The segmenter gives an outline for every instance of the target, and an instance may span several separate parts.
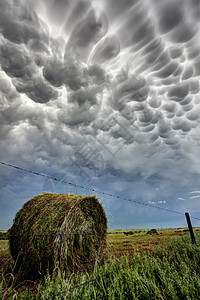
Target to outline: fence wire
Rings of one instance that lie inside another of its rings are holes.
[[[7,238],[16,237],[36,237],[51,236],[68,236],[83,235],[81,236],[88,235],[103,235],[100,233],[89,233],[85,232],[87,233],[64,233],[52,234],[54,233],[50,234],[28,234],[12,235],[6,235],[5,233],[5,237]],[[110,233],[105,233],[106,235]]]
[[[61,180],[58,179],[58,178],[47,175],[42,173],[29,170],[10,164],[3,162],[0,161],[0,164],[17,169],[25,172],[33,174],[39,176],[47,178],[58,182],[62,181],[62,183],[65,183],[73,186],[79,188],[87,190],[104,195],[114,198],[120,199],[122,200],[131,202],[137,204],[153,208],[172,213],[178,214],[184,216],[186,215],[184,213],[169,209],[154,205],[147,203],[143,201],[139,201],[117,195],[114,195],[110,193],[105,192],[81,185]],[[200,220],[200,218],[195,217],[191,216],[191,218],[195,219]]]
[[[72,291],[78,288],[88,284],[96,281],[103,278],[122,270],[130,267],[145,260],[145,258],[144,258],[140,260],[139,260],[135,262],[135,261],[127,265],[120,267],[115,270],[108,272],[105,274],[96,276],[96,277],[92,279],[76,285],[64,291],[58,293],[54,295],[44,299],[45,300],[55,299],[57,297]]]

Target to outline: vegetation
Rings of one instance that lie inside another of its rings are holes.
[[[157,229],[158,235],[147,235],[148,230],[131,230],[132,234],[127,235],[123,233],[128,232],[131,231],[113,230],[108,232],[107,239],[107,248],[108,252],[114,257],[120,257],[124,255],[132,256],[136,253],[146,253],[151,254],[153,250],[157,248],[162,245],[164,245],[172,240],[176,237],[180,237],[186,235],[187,233],[184,229],[180,228],[179,230],[173,229]],[[195,229],[197,233],[199,229]]]
[[[135,299],[139,299],[143,300],[148,299],[193,299],[195,300],[200,299],[200,235],[196,233],[197,246],[192,244],[187,232],[183,232],[184,236],[171,239],[171,242],[162,245],[151,251],[151,256],[147,253],[143,252],[143,254],[137,253],[131,256],[129,251],[129,255],[114,258],[112,253],[105,260],[103,265],[99,265],[97,261],[92,272],[79,272],[67,274],[56,268],[53,273],[45,276],[44,280],[33,282],[26,281],[22,283],[16,283],[14,278],[1,270],[1,286],[0,299],[46,299],[58,294],[54,299]],[[135,239],[150,239],[155,240],[161,238],[165,235],[174,233],[175,236],[183,231],[179,229],[179,233],[175,233],[174,230],[168,231],[163,230],[162,236],[158,229],[159,235],[146,235],[147,231],[142,231],[139,237],[137,232]],[[122,231],[117,234],[113,232],[107,236],[111,243],[113,240],[112,234],[117,238],[121,235],[125,238],[133,239],[133,236],[125,236]],[[70,291],[64,292],[77,285],[79,285],[79,287]],[[3,244],[7,241],[1,241]]]
[[[0,240],[6,240],[8,235],[8,232],[6,231],[0,231]]]
[[[158,235],[158,233],[156,229],[152,229],[148,231],[147,234],[153,235],[154,234]]]

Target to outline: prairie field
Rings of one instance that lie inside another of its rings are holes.
[[[136,253],[142,253],[146,252],[150,254],[151,252],[162,245],[163,245],[177,237],[187,235],[188,233],[187,229],[183,228],[177,229],[157,229],[157,234],[147,234],[148,230],[118,230],[108,231],[107,240],[107,247],[109,254],[115,257],[119,257],[125,255],[132,255]],[[194,233],[200,231],[199,228],[194,228]],[[133,234],[127,234],[131,232]]]
[[[200,260],[200,228],[195,228],[194,230],[197,242],[197,246],[192,244],[187,229],[157,229],[156,233],[148,233],[149,230],[120,230],[108,231],[107,238],[107,249],[104,255],[104,264],[98,264],[98,259],[92,272],[66,274],[57,269],[51,274],[47,274],[45,278],[34,282],[29,280],[20,282],[17,277],[13,275],[14,262],[9,252],[9,244],[8,240],[0,240],[0,299],[111,299],[181,299],[200,299],[200,272],[199,268]]]

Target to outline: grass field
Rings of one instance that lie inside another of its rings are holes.
[[[147,230],[127,230],[109,231],[107,237],[107,251],[105,254],[105,261],[101,267],[97,263],[93,272],[84,274],[73,274],[69,275],[61,274],[57,269],[52,276],[48,275],[43,281],[33,282],[27,281],[19,283],[12,273],[14,262],[9,253],[9,245],[7,240],[0,240],[0,299],[45,299],[68,289],[77,284],[92,280],[99,274],[104,277],[98,280],[90,282],[69,293],[67,298],[65,293],[55,297],[54,299],[157,299],[200,299],[200,272],[199,268],[200,260],[200,228],[194,228],[199,246],[192,245],[188,232],[183,229],[169,229],[157,230],[157,234],[151,235],[147,234]],[[131,263],[131,266],[115,272],[119,267],[128,264]]]
[[[182,236],[188,235],[187,229],[183,228],[177,229],[157,229],[158,235],[147,235],[148,230],[131,230],[134,233],[130,235],[123,234],[131,231],[129,230],[125,230],[109,231],[107,238],[107,247],[109,254],[115,257],[119,257],[125,255],[125,254],[129,255],[133,255],[136,253],[147,253],[151,254],[151,252],[162,245],[163,245],[177,237]],[[200,232],[200,228],[194,228],[194,232],[196,233]]]

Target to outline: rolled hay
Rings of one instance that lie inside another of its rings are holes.
[[[103,207],[95,196],[84,196],[69,194],[62,194],[44,193],[33,198],[26,202],[16,215],[9,233],[10,250],[13,257],[16,262],[16,272],[19,272],[20,277],[34,279],[44,275],[48,269],[50,272],[57,266],[65,271],[72,271],[87,270],[93,267],[97,257],[100,257],[106,245],[107,219]]]

